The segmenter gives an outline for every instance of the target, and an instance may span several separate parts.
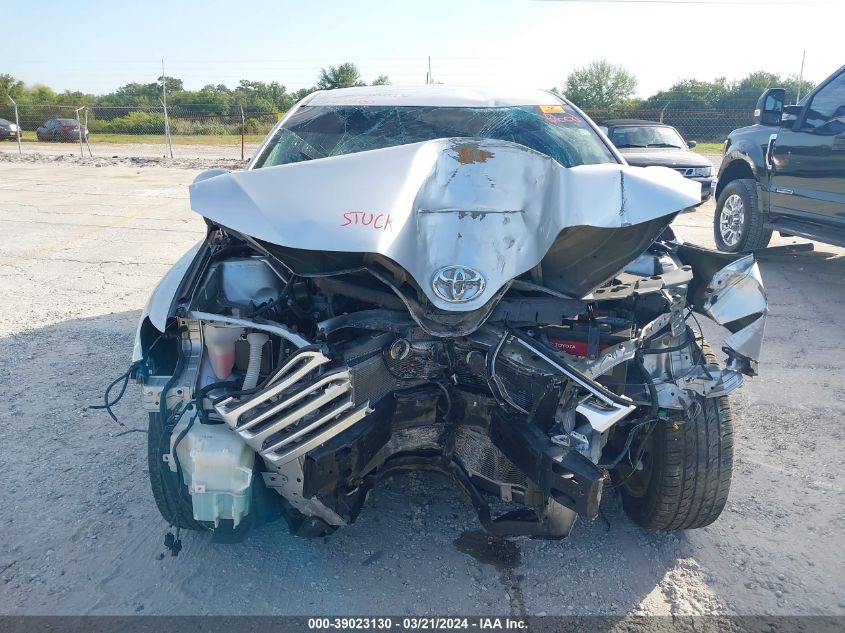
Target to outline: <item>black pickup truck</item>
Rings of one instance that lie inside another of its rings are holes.
[[[845,247],[845,65],[794,105],[784,105],[785,91],[780,88],[767,89],[760,98],[754,113],[754,125],[732,131],[725,143],[725,150],[716,188],[717,203],[714,220],[714,238],[719,249],[728,252],[742,252],[766,247],[775,229],[785,236],[798,236]]]

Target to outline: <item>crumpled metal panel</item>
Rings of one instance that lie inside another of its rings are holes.
[[[761,353],[766,319],[768,312],[767,299],[758,265],[753,255],[748,255],[724,267],[714,275],[706,290],[703,311],[717,323],[724,326],[733,333],[725,339],[725,345],[751,361],[749,369],[756,373],[756,365]]]
[[[191,187],[191,206],[196,212],[221,225],[274,244],[298,249],[381,254],[395,261],[410,274],[437,308],[465,313],[483,307],[507,282],[537,265],[562,229],[575,226],[618,228],[666,217],[700,201],[700,186],[667,168],[636,168],[618,164],[584,165],[570,168],[521,145],[503,141],[461,138],[436,140],[218,176],[195,182]],[[461,303],[447,301],[433,292],[434,276],[447,266],[469,268],[484,277],[483,290]]]

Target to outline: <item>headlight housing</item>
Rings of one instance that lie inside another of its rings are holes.
[[[692,171],[692,177],[710,177],[713,173],[713,169],[712,166],[694,168]]]

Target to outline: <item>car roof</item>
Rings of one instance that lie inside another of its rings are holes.
[[[514,106],[559,104],[561,98],[547,90],[483,87],[434,85],[400,86],[389,85],[346,88],[321,91],[312,94],[305,104],[309,106],[332,106],[355,105],[393,106],[475,107],[510,107]]]
[[[673,127],[667,124],[655,121],[636,119],[613,119],[605,121],[600,124],[606,127],[627,126],[656,126]]]

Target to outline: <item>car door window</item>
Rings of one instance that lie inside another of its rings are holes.
[[[845,132],[845,73],[842,73],[825,86],[812,98],[807,109],[801,130],[823,135],[837,135]]]

